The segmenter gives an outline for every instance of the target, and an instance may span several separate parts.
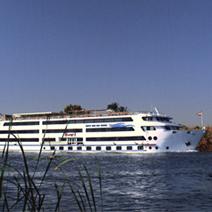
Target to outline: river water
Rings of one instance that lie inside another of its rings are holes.
[[[190,153],[167,153],[145,154],[97,153],[93,154],[67,153],[59,153],[55,155],[61,156],[52,160],[56,163],[51,165],[50,169],[42,186],[41,192],[46,194],[45,200],[43,205],[44,211],[54,211],[56,206],[57,196],[55,185],[56,182],[60,192],[66,177],[76,192],[77,184],[82,187],[82,183],[79,174],[78,167],[86,183],[87,189],[89,185],[83,164],[87,167],[93,187],[97,207],[97,211],[101,211],[101,202],[103,211],[211,211],[212,205],[212,153],[188,152]],[[79,211],[79,207],[76,203],[68,183],[66,183],[60,204],[59,211]],[[23,161],[21,153],[10,153],[9,158],[10,165],[18,167],[22,171]],[[45,160],[41,160],[39,166],[35,180],[37,184],[42,177],[48,162]],[[37,160],[28,159],[39,155],[34,153],[27,153],[28,163],[32,175]],[[99,182],[97,160],[100,164],[100,168],[102,188],[102,203],[100,196],[100,186]],[[7,185],[8,194],[12,193],[16,194],[16,188],[8,183]],[[73,161],[69,161],[56,170],[55,167],[67,159],[73,159]],[[19,205],[10,211],[18,211],[23,209],[20,203]],[[12,179],[10,169],[5,177]],[[41,156],[46,159],[50,156],[45,153]],[[92,199],[89,191],[89,199]],[[13,169],[12,173],[17,173]],[[3,207],[2,200],[0,206]],[[87,203],[85,207],[90,207]]]

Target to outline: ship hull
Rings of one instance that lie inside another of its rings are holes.
[[[25,152],[37,152],[41,150],[44,152],[51,152],[55,151],[60,152],[100,153],[106,152],[129,153],[147,153],[170,152],[195,151],[196,147],[206,133],[206,130],[180,130],[181,126],[171,122],[171,117],[163,115],[150,113],[136,113],[102,114],[89,114],[75,117],[67,116],[62,116],[48,113],[48,117],[42,116],[33,117],[33,115],[20,115],[12,119],[4,120],[0,121],[0,150],[3,151],[5,147],[8,147],[10,151],[21,151],[21,146]]]
[[[56,150],[58,152],[64,152],[97,153],[108,152],[131,153],[142,153],[177,152],[184,152],[195,151],[196,147],[199,143],[206,132],[205,130],[199,130],[187,131],[181,130],[174,134],[171,132],[165,132],[158,134],[158,141],[147,141],[130,143],[128,142],[119,142],[115,141],[111,143],[107,144],[101,143],[96,143],[92,142],[88,144],[68,144],[65,142],[45,142],[42,146],[42,143],[34,142],[18,142],[18,140],[15,142],[5,142],[0,144],[0,150],[4,150],[5,146],[9,146],[9,151],[21,151],[20,144],[25,152],[38,152],[42,148],[42,152],[52,152]]]

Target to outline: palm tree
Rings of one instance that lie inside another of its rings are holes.
[[[121,106],[118,108],[119,112],[127,112],[127,107],[126,107]]]
[[[70,104],[68,105],[64,108],[64,112],[68,114],[69,112],[73,111],[82,110],[82,107],[79,105],[74,105]]]
[[[107,106],[107,110],[113,110],[114,112],[118,112],[119,104],[115,102],[113,103],[112,103]]]
[[[113,110],[115,112],[126,112],[127,111],[127,107],[119,106],[119,104],[115,102],[113,103],[112,103],[107,106],[107,110]]]

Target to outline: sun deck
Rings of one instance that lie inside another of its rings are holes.
[[[0,118],[1,121],[7,121],[12,119],[15,120],[30,120],[49,119],[59,119],[76,118],[95,117],[99,117],[118,116],[135,115],[139,114],[148,115],[159,115],[164,116],[164,114],[157,114],[153,112],[140,111],[132,112],[117,112],[102,110],[82,110],[78,111],[72,111],[68,114],[63,113],[51,112],[45,112],[25,113],[21,113],[10,115],[2,115]]]

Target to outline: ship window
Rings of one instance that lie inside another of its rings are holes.
[[[152,131],[157,129],[153,126],[143,126],[141,127],[143,131]]]
[[[122,150],[122,147],[121,146],[117,146],[116,149],[117,150]]]
[[[43,140],[49,142],[47,141],[51,142],[49,141],[55,141],[55,138],[43,138],[45,139]]]
[[[107,145],[106,150],[111,150],[111,148],[112,147],[108,146]]]
[[[3,124],[5,125],[3,126],[10,126],[8,125],[15,126],[20,126],[33,125],[39,125],[39,122],[11,122],[13,123],[9,122],[7,122]]]
[[[158,147],[156,145],[155,149],[158,150]]]
[[[83,141],[83,138],[77,138],[77,141]]]
[[[98,146],[97,145],[96,150],[100,151],[102,149],[100,148],[102,147]]]
[[[78,132],[76,133],[82,132],[82,129],[51,129],[47,130],[42,130],[43,133],[75,133]]]
[[[114,122],[122,122],[122,118],[114,118]]]
[[[149,149],[152,149],[151,145],[150,147],[149,145]]]
[[[154,140],[157,140],[157,136],[154,136]]]
[[[13,134],[35,134],[39,133],[39,130],[11,130],[10,133]],[[1,129],[0,134],[8,134],[9,131],[7,130],[2,130]]]
[[[84,120],[76,120],[76,123],[84,123]]]
[[[43,121],[42,125],[43,124],[44,125],[48,125],[57,124],[55,125],[62,124],[66,124],[69,122],[66,120],[63,120],[59,121]]]
[[[160,117],[156,117],[156,120],[159,121],[166,122],[170,122],[170,119],[168,118]]]
[[[55,150],[55,147],[53,146],[51,146],[51,150]]]
[[[89,146],[86,147],[87,150],[91,150],[91,147]]]
[[[59,138],[59,141],[66,141],[66,138]]]
[[[127,150],[132,150],[132,146],[127,146]]]
[[[95,142],[102,141],[133,141],[146,140],[144,136],[134,136],[130,137],[88,137],[87,136],[86,141],[97,141]]]
[[[63,150],[64,148],[65,147],[61,146],[60,145],[59,150]]]
[[[77,150],[82,150],[82,149],[81,145],[80,147],[77,147]]]
[[[76,120],[69,120],[68,123],[71,124],[75,124],[76,122]]]
[[[95,119],[95,123],[104,122],[104,119]]]
[[[94,123],[95,122],[94,119],[85,119],[85,123]]]
[[[122,118],[123,123],[125,121],[133,121],[131,117],[126,117],[128,118]]]
[[[90,128],[86,129],[86,132],[109,132],[114,131],[112,132],[117,131],[134,131],[134,128],[132,127],[113,127],[111,128]]]
[[[143,150],[143,146],[138,146],[138,150]]]
[[[147,138],[150,140],[152,140],[152,137],[150,136]]]
[[[8,138],[10,139],[6,138],[0,138],[0,142],[3,142],[1,141],[5,142],[6,141],[15,142],[19,141],[24,142],[38,142],[39,140],[39,138]]]
[[[73,148],[74,147],[70,146],[69,145],[68,150],[73,150]]]
[[[141,118],[145,121],[152,121],[152,117],[143,117]]]
[[[168,150],[169,148],[167,145],[166,149]]]
[[[107,118],[109,119],[104,119],[105,122],[113,122],[113,119],[111,118]]]
[[[171,130],[171,127],[167,126],[165,126],[166,131],[167,130]]]

